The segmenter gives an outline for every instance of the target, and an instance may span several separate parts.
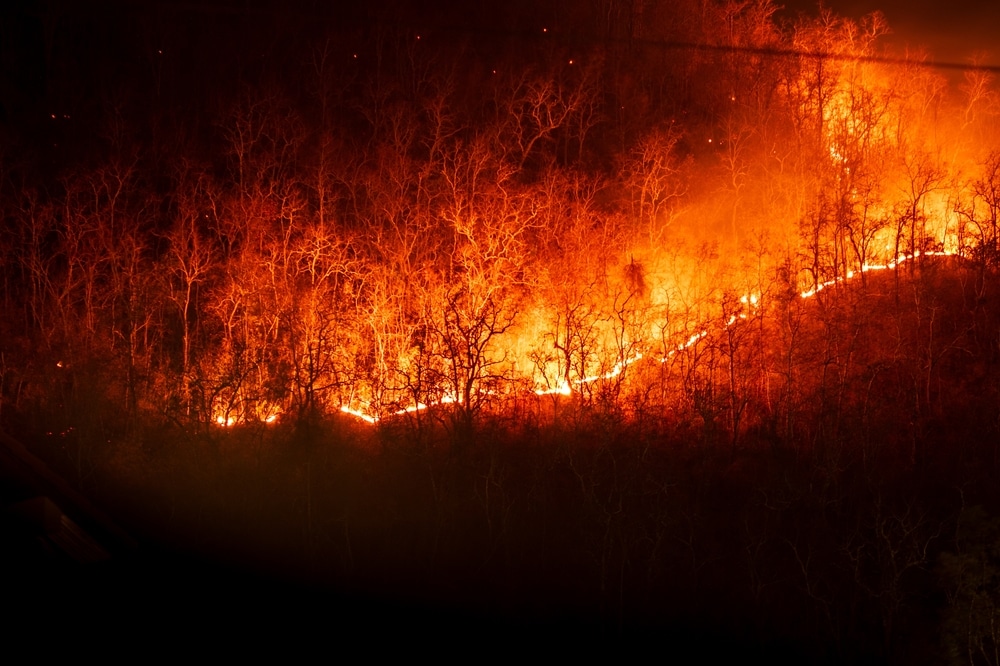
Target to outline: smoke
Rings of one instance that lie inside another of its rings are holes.
[[[945,3],[934,0],[827,0],[823,6],[842,16],[856,19],[877,11],[885,15],[892,32],[886,42],[899,53],[921,51],[926,52],[937,62],[966,64],[974,61],[978,64],[1000,65],[1000,3],[984,1],[974,2]],[[798,13],[815,14],[818,10],[818,3],[807,0],[789,0],[784,3],[786,16],[794,16]]]

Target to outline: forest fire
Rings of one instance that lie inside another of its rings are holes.
[[[820,282],[810,289],[800,292],[800,298],[810,298],[825,289],[850,280],[856,276],[870,272],[889,270],[893,270],[907,262],[920,257],[947,256],[954,256],[954,253],[947,251],[923,251],[918,250],[911,254],[902,254],[897,256],[895,260],[880,264],[874,263],[864,263],[858,271],[848,270],[845,275],[837,278]]]
[[[420,403],[390,412],[389,416],[400,416],[425,410],[430,406],[441,404],[450,404],[457,401],[449,396],[445,396],[439,401],[428,404]],[[362,410],[352,408],[347,405],[343,405],[339,408],[341,412],[354,416],[365,422],[372,424],[378,423],[381,419],[381,417],[370,414]]]
[[[945,257],[954,256],[953,252],[942,250],[917,251],[898,255],[894,260],[883,263],[865,263],[857,270],[847,270],[845,275],[819,282],[810,289],[799,292],[799,297],[803,299],[812,298],[825,289],[845,283],[862,274],[895,269],[910,261],[923,257]],[[567,380],[563,379],[554,386],[537,386],[533,391],[535,395],[571,396],[581,386],[602,380],[612,379],[622,374],[628,367],[644,358],[643,352],[636,352],[631,356],[618,362],[608,372]],[[725,329],[752,316],[762,305],[759,294],[744,294],[739,300],[745,311],[729,315],[728,319],[719,322],[719,328]],[[709,335],[709,330],[702,330],[674,346],[663,356],[659,358],[659,363],[665,363],[673,356],[688,349]],[[391,412],[389,416],[399,416],[424,410],[431,406],[455,402],[454,397],[446,396],[440,400],[427,404],[421,403]],[[363,410],[342,405],[339,411],[353,416],[367,423],[375,424],[382,419]],[[224,425],[234,424],[232,420]]]
[[[429,12],[421,0],[305,4],[295,13],[276,2],[181,3],[152,12],[141,3],[97,3],[97,9],[44,0],[0,12],[0,24],[17,36],[0,54],[5,89],[0,112],[0,430],[11,433],[84,491],[142,498],[155,525],[185,535],[184,515],[203,524],[207,549],[266,523],[273,533],[246,537],[256,555],[330,581],[423,585],[458,598],[476,581],[500,600],[489,608],[520,608],[517,590],[555,597],[522,605],[544,611],[585,600],[608,629],[727,618],[795,644],[820,638],[837,661],[910,663],[912,637],[933,624],[939,631],[937,662],[995,664],[1000,638],[1000,353],[1000,93],[988,55],[970,65],[898,49],[881,12],[850,19],[824,7],[783,8],[771,0],[452,3]],[[63,539],[53,502],[41,506],[41,540]],[[40,468],[0,439],[16,470]],[[718,593],[735,611],[708,608]]]
[[[620,400],[630,393],[654,394],[636,382],[663,382],[659,396],[673,395],[669,373],[654,377],[638,366],[664,364],[682,352],[702,359],[699,343],[721,352],[719,337],[753,320],[763,332],[789,289],[804,299],[860,275],[893,269],[922,257],[996,252],[995,153],[982,154],[992,93],[983,71],[969,70],[966,89],[948,98],[930,70],[872,61],[885,26],[877,17],[857,23],[825,14],[819,20],[779,26],[765,1],[755,11],[720,4],[719,19],[745,32],[738,47],[783,44],[810,54],[830,52],[831,58],[770,58],[753,50],[658,74],[701,94],[705,120],[687,126],[650,114],[635,125],[614,127],[599,110],[606,71],[560,57],[525,78],[490,75],[475,85],[490,107],[475,106],[425,72],[421,92],[369,121],[365,146],[314,140],[307,127],[295,123],[297,105],[338,102],[331,87],[322,99],[294,100],[276,91],[234,104],[219,124],[222,155],[210,169],[179,160],[166,218],[154,230],[122,225],[140,203],[140,163],[123,163],[67,178],[61,202],[24,200],[7,294],[21,291],[30,302],[23,329],[43,331],[52,355],[61,356],[78,344],[112,358],[127,403],[227,428],[243,423],[276,423],[279,414],[340,413],[371,423],[444,405],[464,419],[505,409],[504,402],[531,394]],[[694,370],[700,381],[719,382],[727,374],[709,366]],[[944,107],[960,110],[960,125],[943,125]],[[308,154],[312,165],[309,177],[290,175]],[[383,108],[373,100],[352,99],[353,108]],[[611,135],[627,137],[621,150],[609,151]],[[707,149],[689,141],[699,133],[713,138]],[[348,119],[330,117],[326,136]],[[420,49],[452,48],[423,38]],[[622,89],[620,103],[639,92]],[[726,351],[724,365],[741,362]]]

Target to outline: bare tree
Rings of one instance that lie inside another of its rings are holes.
[[[980,176],[969,183],[966,198],[957,205],[956,210],[963,222],[959,229],[960,246],[971,254],[984,269],[994,267],[1000,264],[1000,208],[1000,151],[993,150],[980,165]]]
[[[214,205],[205,189],[207,185],[202,178],[182,174],[183,186],[188,186],[188,179],[193,180],[194,191],[186,193],[181,189],[178,197],[175,223],[168,237],[169,247],[168,271],[172,279],[170,294],[179,312],[182,339],[181,362],[181,390],[184,410],[189,416],[191,410],[190,391],[192,344],[193,329],[200,315],[199,287],[206,282],[209,273],[216,264],[212,242],[207,232],[210,219],[215,216]]]

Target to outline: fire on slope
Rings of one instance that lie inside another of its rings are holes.
[[[709,328],[703,328],[681,341],[672,344],[672,348],[664,354],[638,351],[613,365],[608,371],[589,375],[570,380],[562,379],[553,386],[541,386],[536,379],[535,395],[571,396],[585,386],[601,380],[613,379],[619,376],[630,366],[645,359],[653,359],[662,364],[668,361],[677,354],[693,347],[710,334]],[[811,299],[822,291],[846,282],[865,273],[892,270],[921,256],[955,256],[955,252],[944,250],[917,251],[910,253],[904,253],[884,263],[866,263],[857,270],[850,270],[843,276],[818,282],[811,287],[798,293],[800,299]],[[724,320],[718,320],[715,325],[718,330],[727,329],[755,314],[761,305],[762,295],[751,292],[740,297],[740,311],[731,314]],[[424,410],[434,405],[455,403],[461,401],[450,395],[445,395],[441,400],[427,403],[418,403],[390,412],[387,416],[398,416]],[[340,412],[354,416],[365,423],[376,424],[383,418],[363,407],[355,407],[345,404],[340,407]]]
[[[626,354],[618,353],[619,359],[607,368],[571,377],[566,373],[557,381],[547,379],[536,369],[532,380],[533,388],[519,389],[537,396],[565,397],[580,393],[587,387],[603,381],[619,378],[632,366],[643,361],[664,364],[683,352],[691,350],[714,332],[724,331],[758,314],[766,299],[761,293],[746,293],[740,297],[730,313],[700,326],[696,330],[657,348],[647,341],[638,340]],[[275,424],[285,412],[280,404],[269,401],[240,401],[231,396],[225,400],[223,395],[213,404],[212,423],[219,427],[228,428],[247,423]],[[425,411],[439,405],[463,404],[463,396],[444,390],[436,399],[427,399],[402,405],[396,404],[379,410],[372,405],[357,400],[340,404],[338,408],[341,413],[351,416],[363,423],[376,424],[382,420]],[[905,253],[882,263],[867,263],[838,277],[817,282],[796,294],[802,300],[814,298],[821,292],[854,279],[866,273],[893,270],[919,257],[953,256],[959,253],[948,250],[917,251],[912,253]],[[477,395],[484,391],[497,391],[480,387],[473,390]]]

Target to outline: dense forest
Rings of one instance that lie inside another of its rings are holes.
[[[580,629],[605,638],[670,635],[699,646],[725,644],[817,662],[1000,664],[1000,99],[992,67],[937,68],[929,54],[889,52],[881,14],[851,21],[824,9],[792,16],[770,0],[724,0],[461,3],[380,2],[351,10],[303,1],[280,11],[271,1],[144,5],[109,1],[89,5],[43,0],[0,9],[0,426],[140,538],[267,577],[400,608],[481,614],[484,626]]]

